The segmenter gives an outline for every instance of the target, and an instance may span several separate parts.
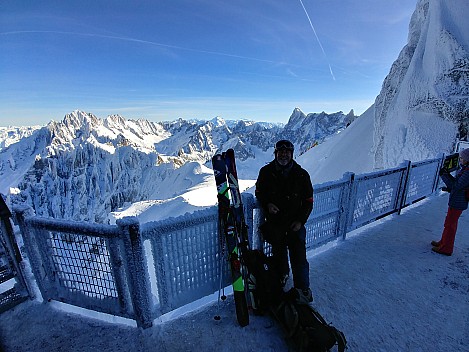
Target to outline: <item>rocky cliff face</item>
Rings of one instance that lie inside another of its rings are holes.
[[[376,168],[391,167],[406,159],[411,151],[419,150],[422,159],[435,156],[439,153],[450,152],[456,137],[466,138],[469,120],[469,22],[466,17],[469,12],[469,2],[462,0],[448,2],[443,0],[420,0],[412,17],[409,28],[408,44],[404,47],[385,80],[380,93],[375,102],[375,118],[374,141],[375,164]]]
[[[346,116],[343,112],[328,114],[324,112],[320,113],[312,113],[305,115],[300,109],[295,109],[282,133],[283,138],[295,141],[296,154],[301,155],[315,145],[320,143],[326,138],[346,128],[356,117],[352,109]]]

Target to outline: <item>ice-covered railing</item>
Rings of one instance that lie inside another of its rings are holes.
[[[29,297],[33,296],[29,282],[24,276],[25,268],[21,253],[15,237],[13,228],[10,219],[12,215],[1,194],[0,195],[0,313],[1,313],[23,302]]]
[[[146,223],[140,226],[136,218],[121,219],[113,226],[49,219],[32,216],[24,209],[14,209],[38,286],[45,300],[53,299],[85,308],[134,319],[139,326],[149,327],[154,319],[179,307],[217,291],[222,283],[225,288],[229,283],[228,265],[220,248],[220,240],[217,227],[217,207],[212,207],[194,213],[157,222]],[[315,185],[314,209],[306,225],[307,235],[307,248],[312,249],[339,238],[345,239],[348,232],[390,214],[398,212],[404,207],[434,193],[438,188],[439,181],[438,174],[444,159],[437,158],[416,163],[407,162],[396,168],[360,175],[347,172],[341,180]],[[243,200],[251,247],[269,249],[259,236],[258,226],[264,218],[252,194],[243,193]]]

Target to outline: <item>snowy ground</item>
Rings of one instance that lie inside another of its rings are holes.
[[[346,334],[350,352],[391,351],[469,351],[469,216],[467,211],[462,215],[453,256],[446,257],[431,252],[430,241],[439,239],[446,211],[447,194],[425,200],[403,211],[402,215],[394,215],[353,233],[345,241],[341,241],[326,250],[317,250],[310,254],[310,275],[315,300],[313,304],[325,318]],[[30,301],[2,314],[0,320],[0,329],[3,351],[145,351],[289,351],[279,327],[268,317],[251,316],[251,324],[243,329],[237,326],[231,296],[221,307],[221,322],[212,319],[217,310],[217,304],[213,302],[198,309],[162,323],[155,323],[151,329],[141,330],[123,323],[113,323],[63,311],[57,308],[58,304]]]

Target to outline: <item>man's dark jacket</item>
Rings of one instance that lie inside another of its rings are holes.
[[[288,167],[283,167],[274,160],[261,168],[259,174],[256,184],[256,189],[255,194],[263,209],[268,222],[286,229],[295,221],[299,221],[304,226],[313,208],[313,187],[308,172],[293,160]],[[267,203],[272,203],[277,206],[280,210],[276,215],[269,214],[267,207]]]

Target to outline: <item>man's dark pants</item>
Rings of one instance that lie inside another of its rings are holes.
[[[306,258],[306,230],[304,226],[301,226],[300,230],[295,232],[291,231],[292,230],[286,231],[272,227],[269,229],[272,231],[270,240],[275,268],[277,273],[283,277],[289,273],[288,254],[289,252],[294,284],[294,287],[301,289],[305,289],[309,288],[309,264]]]

